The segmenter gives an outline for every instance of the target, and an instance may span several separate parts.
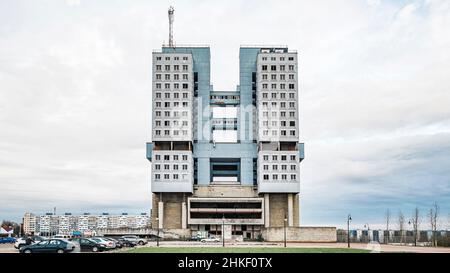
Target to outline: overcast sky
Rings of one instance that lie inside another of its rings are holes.
[[[216,90],[234,90],[238,82],[239,46],[243,44],[285,44],[299,52],[300,114],[301,141],[306,144],[306,157],[301,166],[301,225],[344,225],[348,213],[352,214],[355,226],[382,223],[385,209],[390,208],[394,217],[401,209],[408,218],[414,207],[419,206],[424,216],[435,200],[441,206],[442,227],[447,225],[450,206],[450,0],[390,0],[264,1],[182,1],[42,0],[38,1],[0,0],[0,219],[19,220],[25,211],[45,214],[57,206],[57,213],[70,212],[149,212],[151,203],[150,164],[145,157],[145,142],[150,141],[151,107],[151,52],[168,40],[167,8],[172,3],[175,7],[175,39],[178,44],[210,44],[212,56],[212,81]]]

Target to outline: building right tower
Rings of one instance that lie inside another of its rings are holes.
[[[264,196],[265,227],[283,227],[286,221],[286,226],[299,226],[300,163],[304,158],[304,144],[299,142],[298,80],[298,53],[289,51],[287,47],[261,47],[257,49],[256,64],[256,106],[257,112],[256,119],[258,154],[257,164],[258,168],[258,193]],[[247,49],[241,48],[241,52]]]

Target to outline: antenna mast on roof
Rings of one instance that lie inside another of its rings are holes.
[[[169,21],[169,47],[174,47],[173,38],[173,31],[174,13],[174,9],[171,5],[168,11]]]

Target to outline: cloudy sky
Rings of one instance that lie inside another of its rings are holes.
[[[186,1],[38,0],[0,0],[0,218],[19,220],[25,211],[45,213],[57,206],[57,212],[148,212],[151,204],[150,181],[150,165],[145,156],[145,142],[150,141],[151,103],[151,52],[168,39],[167,7],[172,4],[176,7],[175,39],[178,44],[210,44],[212,53],[212,81],[216,90],[233,90],[238,83],[239,45],[244,44],[286,44],[300,52],[300,89],[301,141],[306,143],[306,158],[302,165],[301,220],[303,225],[344,225],[348,213],[352,214],[355,226],[382,223],[385,210],[389,207],[395,216],[401,209],[408,218],[415,206],[421,208],[423,216],[435,201],[441,206],[442,226],[448,225],[447,216],[450,212],[450,44],[450,0],[360,0],[294,1]]]

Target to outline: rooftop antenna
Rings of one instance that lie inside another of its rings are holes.
[[[173,38],[173,31],[174,13],[174,9],[171,5],[168,11],[169,23],[169,47],[174,47]]]

